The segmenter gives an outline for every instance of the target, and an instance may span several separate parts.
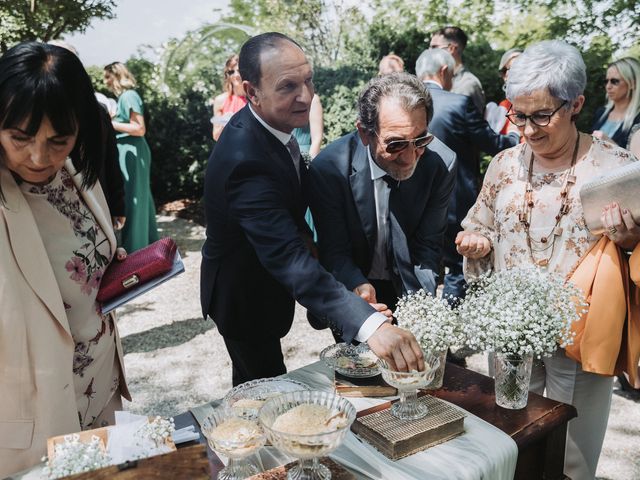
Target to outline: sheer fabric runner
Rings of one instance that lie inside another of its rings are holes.
[[[465,433],[449,441],[395,462],[388,459],[368,444],[360,440],[351,432],[346,435],[345,442],[329,456],[342,465],[352,470],[358,479],[377,479],[462,480],[484,478],[495,480],[511,480],[514,476],[518,452],[516,444],[507,434],[490,424],[466,411]],[[328,390],[332,388],[331,371],[319,361],[291,372],[284,376],[305,383],[313,389]],[[295,460],[283,454],[273,447],[265,447],[260,452],[260,458],[255,458],[255,462],[267,469]],[[359,411],[383,402],[387,400],[363,398],[348,398]],[[190,410],[200,424],[212,409],[210,403]]]

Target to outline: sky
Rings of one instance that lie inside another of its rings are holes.
[[[206,23],[212,22],[218,19],[219,15],[216,10],[227,9],[228,0],[118,0],[115,12],[116,18],[109,20],[94,20],[85,33],[65,36],[65,40],[70,43],[77,49],[84,64],[103,66],[114,61],[125,61],[137,52],[140,46],[147,45],[157,47],[170,38],[177,37]]]

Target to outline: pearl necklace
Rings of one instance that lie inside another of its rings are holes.
[[[555,223],[549,234],[543,236],[538,240],[533,239],[530,234],[530,224],[534,205],[532,179],[534,155],[532,150],[529,163],[528,175],[522,211],[519,214],[519,220],[522,224],[526,234],[526,239],[531,261],[538,266],[547,266],[552,258],[554,251],[557,237],[561,236],[563,231],[559,225],[561,220],[570,210],[569,193],[572,186],[576,183],[575,168],[579,146],[580,134],[578,131],[575,145],[572,156],[570,168],[565,172],[560,193],[561,199],[561,204],[558,212],[555,217]],[[536,259],[534,255],[534,251],[538,253],[544,252],[550,250],[548,257]]]

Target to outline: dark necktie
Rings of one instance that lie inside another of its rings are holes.
[[[395,179],[389,175],[387,174],[382,177],[382,178],[387,184],[391,190],[397,189],[399,187],[400,181]]]
[[[300,180],[300,163],[301,155],[298,143],[295,137],[292,135],[290,139],[286,145],[292,157],[298,180]]]

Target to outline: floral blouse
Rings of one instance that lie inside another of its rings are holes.
[[[574,173],[577,181],[570,189],[568,195],[569,212],[561,218],[559,226],[561,230],[555,238],[552,233],[561,204],[561,196],[566,170],[553,172],[536,171],[535,163],[532,176],[533,198],[529,228],[532,247],[531,254],[527,241],[527,235],[519,216],[523,208],[531,150],[525,142],[497,155],[489,165],[480,194],[462,223],[463,230],[479,232],[490,240],[492,247],[490,254],[479,260],[464,259],[465,278],[472,279],[491,269],[502,270],[532,264],[532,256],[537,261],[548,261],[547,268],[565,277],[575,268],[582,257],[601,237],[592,235],[586,227],[579,194],[582,185],[616,168],[637,160],[631,153],[610,143],[593,138],[591,147],[585,156],[577,159]],[[542,242],[543,237],[549,238],[546,244]]]
[[[102,426],[93,424],[118,388],[120,374],[115,341],[115,327],[111,316],[102,314],[95,300],[103,274],[112,256],[111,247],[105,234],[84,202],[67,171],[62,168],[49,184],[38,186],[23,182],[20,186],[33,214],[59,287],[75,346],[73,365],[69,365],[73,370],[77,406],[81,427],[85,429]]]

